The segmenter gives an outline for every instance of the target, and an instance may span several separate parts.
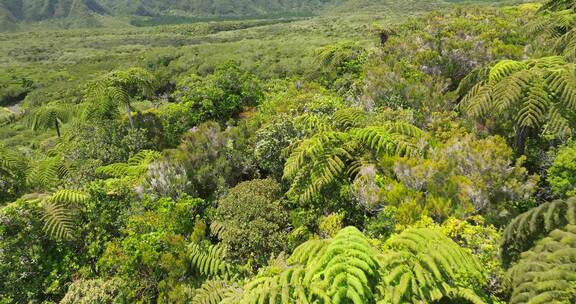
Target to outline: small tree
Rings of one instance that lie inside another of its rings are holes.
[[[219,200],[216,215],[217,222],[223,227],[220,236],[224,244],[229,246],[232,257],[243,264],[251,259],[259,265],[263,265],[271,254],[280,252],[285,249],[287,241],[287,230],[289,222],[288,214],[279,200],[281,192],[280,185],[270,178],[263,180],[256,180],[240,183],[229,191],[223,198]]]
[[[50,105],[44,106],[34,110],[31,114],[31,119],[29,122],[30,127],[34,130],[47,129],[53,128],[56,130],[58,137],[61,137],[61,126],[65,123],[72,119],[74,111],[72,106],[69,105],[54,104]]]
[[[87,97],[95,101],[95,103],[88,111],[88,116],[98,116],[103,117],[112,116],[120,106],[125,106],[127,112],[129,123],[133,129],[134,123],[132,116],[132,111],[131,102],[133,97],[139,94],[144,95],[149,95],[154,92],[155,84],[155,77],[151,73],[144,69],[140,68],[132,68],[124,71],[114,71],[94,81],[88,85],[87,92]]]

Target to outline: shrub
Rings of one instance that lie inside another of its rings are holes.
[[[282,202],[278,200],[281,194],[280,187],[276,182],[270,179],[256,180],[241,183],[234,187],[222,198],[218,202],[218,207],[216,211],[216,220],[224,227],[224,231],[221,235],[222,242],[229,247],[232,256],[237,262],[244,263],[252,259],[257,265],[264,265],[270,255],[281,252],[286,249],[288,233],[289,216]]]

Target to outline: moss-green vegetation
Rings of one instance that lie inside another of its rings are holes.
[[[573,303],[576,299],[576,151],[574,138],[576,123],[575,0],[551,0],[544,4],[478,1],[462,3],[431,1],[249,1],[218,1],[163,2],[147,1],[0,1],[0,25],[22,31],[0,34],[0,303],[359,303]]]

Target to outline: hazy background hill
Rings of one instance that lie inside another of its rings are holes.
[[[406,13],[410,11],[437,9],[449,2],[483,2],[483,0],[425,0],[421,1],[359,0],[0,0],[0,32],[30,29],[34,30],[50,28],[54,29],[104,27],[114,27],[131,25],[136,26],[145,26],[167,24],[177,24],[204,21],[214,21],[248,19],[257,19],[287,17],[304,17],[321,14],[328,11],[349,13],[353,11],[363,10],[390,11]]]
[[[159,23],[176,23],[190,19],[259,17],[272,16],[303,16],[316,14],[325,9],[339,4],[342,0],[167,0],[26,0],[0,0],[0,30],[7,31],[17,29],[19,25],[40,22],[58,23],[59,27],[91,27],[107,25],[111,20],[121,19],[127,22],[152,19]]]

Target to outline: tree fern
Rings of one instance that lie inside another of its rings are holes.
[[[148,166],[152,163],[157,160],[161,157],[161,153],[157,151],[149,150],[143,150],[138,153],[130,158],[127,163],[118,163],[112,164],[105,166],[100,167],[96,170],[98,174],[101,174],[108,177],[128,177],[139,178],[144,176],[148,171]]]
[[[550,10],[553,11],[563,10],[570,9],[576,10],[576,1],[574,0],[549,0],[544,3],[544,4],[540,9],[540,11]]]
[[[474,257],[462,249],[450,239],[434,230],[428,229],[411,229],[389,240],[385,252],[379,252],[362,233],[352,226],[340,231],[333,239],[319,240],[311,240],[299,246],[285,264],[273,265],[260,271],[257,276],[244,285],[242,299],[239,303],[247,304],[256,303],[429,303],[440,300],[464,301],[477,304],[486,303],[479,292],[485,280],[481,267]]]
[[[92,103],[88,109],[86,115],[91,118],[112,118],[117,111],[119,106],[125,106],[130,124],[133,128],[134,124],[132,117],[131,98],[138,94],[149,95],[153,93],[155,86],[155,77],[149,71],[139,68],[131,68],[131,69],[120,71],[115,71],[103,76],[88,84],[86,90],[86,96]]]
[[[37,108],[31,112],[29,122],[29,126],[34,130],[46,129],[53,128],[56,132],[59,138],[61,136],[61,126],[65,123],[72,119],[74,115],[74,106],[70,105],[62,104],[50,104]]]
[[[510,280],[512,289],[511,304],[528,303],[532,304],[549,303],[572,303],[576,297],[576,225],[568,225],[562,228],[552,231],[549,236],[537,242],[535,246],[529,251],[522,253],[519,262],[508,271],[508,276]]]
[[[285,267],[280,269],[274,268],[265,270],[244,287],[244,295],[240,303],[374,303],[379,264],[376,258],[376,252],[364,235],[352,226],[341,230],[332,240],[312,241],[303,244],[297,248]]]
[[[576,113],[576,76],[574,64],[567,63],[560,57],[556,56],[532,60],[520,61],[505,60],[497,63],[490,68],[485,79],[481,80],[471,87],[461,101],[461,108],[469,115],[478,119],[497,118],[504,120],[513,119],[516,127],[518,148],[522,153],[526,130],[548,131],[557,136],[565,136],[567,131],[573,132],[573,120],[569,118]],[[557,111],[560,106],[563,111]]]
[[[354,179],[361,166],[370,163],[365,160],[372,158],[377,159],[386,155],[405,155],[409,156],[420,153],[415,141],[424,135],[424,132],[413,126],[405,123],[390,122],[374,126],[350,129],[345,132],[333,131],[321,132],[308,139],[302,141],[292,150],[286,162],[284,170],[284,178],[293,182],[288,195],[293,195],[302,201],[310,201],[315,196],[330,185]]]
[[[294,118],[296,127],[305,134],[313,134],[319,132],[327,131],[331,130],[331,127],[327,117],[321,115],[305,113]]]
[[[386,242],[387,250],[381,255],[382,271],[382,279],[380,285],[384,299],[383,303],[425,303],[437,301],[445,298],[453,300],[463,299],[473,303],[484,303],[483,299],[478,292],[485,280],[482,270],[482,267],[474,257],[462,249],[454,242],[436,230],[430,229],[409,229],[398,235],[393,237]]]
[[[319,257],[307,270],[304,283],[310,286],[316,285],[326,291],[327,295],[331,299],[333,303],[366,303],[374,301],[375,297],[375,289],[378,279],[379,262],[376,258],[376,251],[371,246],[367,238],[355,228],[349,227],[340,231],[325,249]]]
[[[11,201],[19,197],[26,188],[25,182],[26,178],[25,174],[27,169],[28,163],[27,159],[16,150],[17,149],[5,147],[0,143],[0,204]]]
[[[551,47],[551,49],[571,60],[575,59],[576,51],[574,47],[576,44],[576,11],[573,3],[571,8],[570,5],[543,6],[544,10],[542,10],[540,15],[533,21],[527,25],[527,30],[530,35],[542,37]],[[550,3],[555,2],[550,0]]]
[[[43,211],[44,231],[51,237],[57,240],[64,240],[73,238],[73,234],[75,226],[75,214],[77,209],[89,199],[88,195],[80,191],[64,189],[56,192],[49,196],[44,198],[42,202]]]
[[[27,164],[25,160],[15,151],[0,145],[0,174],[7,176],[20,176],[26,170]]]
[[[27,185],[33,189],[41,191],[53,189],[61,185],[65,178],[69,177],[70,173],[70,169],[65,161],[61,157],[55,156],[57,157],[48,157],[43,159],[32,161],[27,172]]]
[[[502,253],[502,258],[505,266],[515,261],[521,253],[531,248],[536,241],[556,229],[563,227],[568,224],[576,224],[576,198],[571,198],[567,200],[559,200],[545,203],[522,214],[513,219],[503,232]]]
[[[401,128],[405,124],[389,124],[391,125],[379,126],[371,126],[361,129],[352,130],[352,133],[357,141],[367,148],[379,155],[414,155],[418,153],[418,150],[411,138],[413,136],[405,136],[403,133],[417,137],[424,133],[422,132],[416,132],[411,127]]]

